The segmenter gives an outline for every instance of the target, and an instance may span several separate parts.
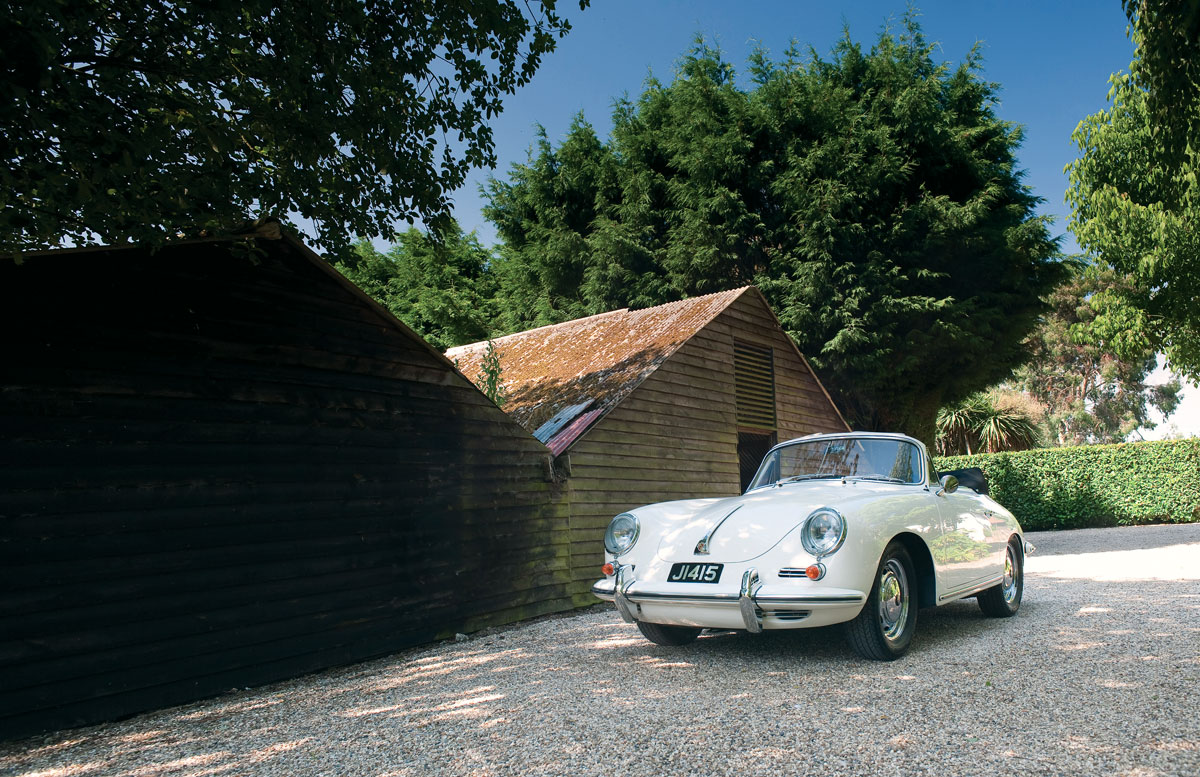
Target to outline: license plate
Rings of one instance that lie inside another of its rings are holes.
[[[668,582],[715,583],[719,581],[724,564],[688,563],[677,563],[672,566],[668,578]]]

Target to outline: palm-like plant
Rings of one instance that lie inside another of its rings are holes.
[[[993,407],[993,413],[982,419],[977,431],[980,445],[984,451],[991,453],[1002,451],[1010,451],[1027,450],[1037,446],[1038,426],[1027,417],[1008,409]]]
[[[942,408],[937,416],[937,449],[940,455],[957,455],[990,452],[1025,450],[1038,446],[1039,428],[1037,420],[1019,402],[1009,401],[1002,392],[982,392],[971,396],[959,404]]]
[[[981,394],[975,394],[959,404],[940,408],[936,420],[936,446],[939,454],[944,456],[948,455],[973,454],[978,446],[978,438],[976,430],[983,410],[980,406]]]

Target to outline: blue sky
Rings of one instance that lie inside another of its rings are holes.
[[[506,100],[504,113],[493,122],[498,163],[495,171],[478,171],[454,196],[456,217],[465,230],[475,230],[487,245],[495,241],[495,232],[480,213],[484,201],[477,190],[490,173],[502,178],[513,163],[523,162],[540,123],[553,143],[560,143],[573,116],[581,110],[603,138],[608,135],[612,101],[623,94],[638,96],[649,73],[665,81],[672,77],[676,60],[688,49],[697,33],[718,44],[740,73],[752,48],[759,43],[779,57],[793,39],[825,56],[848,24],[851,37],[869,46],[889,19],[898,23],[908,5],[903,0],[794,2],[641,0],[593,0],[593,6],[581,13],[575,2],[559,0],[575,28],[544,61],[533,82]],[[1028,184],[1044,201],[1040,212],[1056,216],[1054,234],[1064,236],[1063,250],[1078,250],[1067,232],[1063,166],[1077,156],[1069,135],[1084,116],[1105,108],[1109,74],[1127,68],[1133,52],[1119,0],[1019,2],[926,2],[916,4],[927,39],[939,44],[938,58],[958,64],[977,41],[983,46],[984,77],[1001,85],[997,115],[1025,127],[1025,141],[1017,154]]]
[[[495,242],[495,230],[482,218],[479,188],[491,174],[503,178],[512,164],[523,162],[540,123],[553,143],[560,143],[574,115],[582,111],[601,137],[607,137],[613,100],[625,94],[636,98],[649,74],[665,81],[672,77],[675,63],[699,33],[722,48],[728,60],[742,73],[750,50],[760,44],[779,57],[792,40],[825,56],[847,26],[853,39],[869,46],[889,20],[897,24],[909,5],[905,0],[761,1],[593,0],[593,7],[581,12],[573,0],[559,0],[574,29],[545,60],[531,83],[506,100],[503,114],[493,121],[498,161],[496,171],[477,171],[454,196],[456,217],[465,230],[475,230],[486,245]],[[1067,229],[1064,166],[1078,155],[1069,137],[1082,118],[1106,107],[1109,75],[1127,68],[1133,54],[1119,0],[948,2],[928,0],[915,4],[928,41],[938,44],[937,58],[958,64],[978,41],[983,49],[983,77],[1000,85],[996,110],[999,117],[1022,125],[1026,136],[1017,156],[1028,186],[1044,200],[1039,212],[1056,217],[1051,232],[1062,237],[1062,249],[1069,253],[1079,249]],[[1200,389],[1186,388],[1183,404],[1170,421],[1182,432],[1200,435]],[[1154,438],[1166,430],[1161,428],[1145,435]],[[1153,379],[1166,380],[1161,370]]]

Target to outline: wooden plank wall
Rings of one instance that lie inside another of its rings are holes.
[[[732,340],[773,348],[775,372],[778,433],[780,441],[816,432],[846,431],[846,427],[760,296],[750,289],[666,360],[642,385],[571,447],[571,555],[574,574],[573,596],[579,606],[596,602],[589,588],[601,575],[598,569],[603,562],[603,530],[617,513],[653,502],[687,498],[728,496],[740,493]]]
[[[0,389],[0,739],[113,718],[379,655],[448,635],[570,607],[566,488],[546,479],[548,451],[425,348],[286,243],[263,241],[269,256],[253,261],[213,244],[166,249],[155,255],[126,251],[36,257],[0,266],[0,336],[4,356]]]

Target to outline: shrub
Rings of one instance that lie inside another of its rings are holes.
[[[935,466],[942,470],[979,466],[987,474],[991,496],[1015,514],[1025,530],[1035,530],[1152,523],[1200,521],[1200,439],[1041,449],[1025,451],[935,458]]]

